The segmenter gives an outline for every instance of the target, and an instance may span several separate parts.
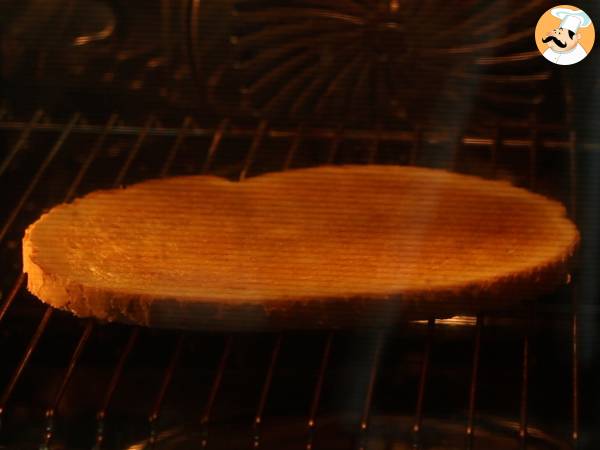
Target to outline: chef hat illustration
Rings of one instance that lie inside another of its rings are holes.
[[[584,11],[580,10],[573,10],[566,8],[555,8],[551,10],[551,14],[561,20],[560,28],[566,29],[576,33],[580,27],[584,28],[589,26],[591,23],[591,19]]]

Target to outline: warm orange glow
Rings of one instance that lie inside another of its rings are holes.
[[[475,326],[477,318],[473,316],[458,316],[454,316],[450,318],[444,319],[435,319],[435,323],[438,325],[459,326]],[[418,320],[413,323],[425,324],[425,325],[429,322],[426,320]]]

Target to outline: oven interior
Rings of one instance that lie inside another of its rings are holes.
[[[567,71],[543,64],[525,31],[549,5],[540,0],[514,14],[515,2],[466,2],[453,8],[432,0],[423,2],[297,1],[284,4],[266,0],[227,2],[166,1],[154,2],[88,1],[0,3],[7,12],[1,36],[0,157],[1,206],[0,211],[0,445],[4,448],[152,448],[495,449],[514,448],[547,449],[597,448],[596,330],[600,145],[595,107],[600,97],[597,54]],[[79,319],[45,306],[27,292],[21,269],[21,241],[24,229],[50,207],[97,189],[125,186],[148,178],[208,173],[239,180],[266,172],[329,164],[411,164],[506,180],[561,201],[582,232],[582,242],[572,274],[561,289],[523,308],[508,311],[488,310],[476,317],[432,318],[386,329],[214,333],[151,329]],[[416,36],[408,32],[406,16],[432,19]],[[408,64],[410,54],[419,54],[422,63]],[[472,37],[463,31],[479,23]]]

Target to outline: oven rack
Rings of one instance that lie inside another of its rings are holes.
[[[376,162],[380,145],[386,141],[408,143],[408,164],[417,164],[421,148],[426,145],[440,144],[453,146],[452,161],[456,161],[459,153],[470,146],[487,148],[493,166],[499,153],[505,146],[527,151],[529,166],[529,187],[535,187],[535,166],[539,152],[547,150],[566,151],[569,156],[570,197],[569,212],[574,214],[576,184],[575,151],[598,151],[600,144],[577,141],[576,133],[560,126],[536,124],[512,124],[500,125],[484,134],[463,134],[451,129],[446,131],[414,130],[353,130],[319,128],[271,129],[264,119],[255,128],[238,126],[226,119],[211,127],[199,126],[193,118],[185,116],[180,127],[163,126],[158,116],[149,115],[139,124],[125,124],[117,114],[112,114],[104,123],[92,124],[80,113],[74,113],[67,120],[59,122],[50,120],[42,109],[38,109],[26,120],[13,119],[6,110],[0,112],[0,129],[19,133],[0,164],[0,177],[4,176],[34,134],[46,133],[55,137],[53,142],[2,225],[0,232],[0,248],[6,244],[6,239],[56,156],[68,140],[78,134],[94,135],[94,142],[64,194],[64,201],[70,201],[78,194],[81,183],[109,137],[121,135],[134,137],[133,142],[114,178],[113,186],[117,187],[127,182],[128,173],[149,136],[164,136],[172,140],[158,175],[167,177],[177,153],[187,139],[198,137],[208,138],[209,144],[200,163],[200,173],[208,173],[224,141],[230,138],[248,138],[249,144],[237,177],[240,181],[250,175],[253,163],[267,140],[278,139],[287,141],[287,153],[283,159],[282,170],[292,167],[305,139],[316,139],[327,143],[326,163],[335,163],[341,144],[350,140],[366,141],[367,153],[361,158],[364,163]],[[90,338],[101,325],[92,320],[84,320],[85,324],[73,349],[60,383],[44,412],[44,432],[40,439],[41,448],[51,448],[58,410]],[[489,317],[482,315],[467,320],[472,338],[471,370],[464,427],[465,448],[473,448],[477,433],[477,401],[480,361],[482,350],[482,332]],[[103,447],[107,419],[113,399],[131,353],[143,332],[140,327],[131,327],[126,341],[113,367],[111,377],[97,411],[94,435],[95,448]],[[416,403],[410,431],[415,448],[419,448],[425,415],[424,404],[428,386],[432,347],[436,330],[444,323],[433,318],[427,321],[425,343],[422,350]],[[4,423],[14,391],[46,331],[52,317],[60,313],[45,305],[43,314],[8,382],[0,389],[0,424]],[[385,336],[385,331],[378,331],[375,336],[368,378],[359,419],[356,423],[356,448],[367,448],[372,414],[371,408]],[[574,283],[570,283],[571,311],[569,315],[571,362],[571,433],[569,447],[576,448],[579,439],[578,334],[577,300],[575,294]],[[305,422],[305,449],[311,449],[318,431],[320,402],[329,362],[337,333],[332,331],[325,336],[309,409]],[[163,401],[171,383],[188,336],[181,332],[176,341],[147,417],[149,446],[157,439]],[[214,373],[208,396],[198,422],[203,436],[200,446],[209,447],[213,411],[236,337],[230,334],[223,336],[223,348]],[[526,330],[522,339],[521,388],[519,395],[519,413],[514,436],[521,448],[526,448],[536,433],[528,422],[530,354],[530,336]],[[272,349],[254,416],[252,436],[249,441],[255,449],[262,445],[261,432],[274,373],[285,337],[282,332],[273,335]],[[26,275],[21,274],[16,277],[0,306],[0,328],[11,308],[16,308],[15,301],[25,290]],[[525,129],[525,137],[511,138],[510,130]],[[546,137],[545,132],[560,133],[564,138]]]

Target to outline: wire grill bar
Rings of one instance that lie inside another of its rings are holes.
[[[9,292],[6,299],[2,305],[0,312],[0,323],[2,322],[8,310],[12,304],[15,298],[17,293],[20,291],[23,286],[24,282],[26,278],[26,276],[22,271],[19,275],[13,286]]]
[[[255,449],[260,447],[261,433],[261,427],[264,411],[273,377],[274,371],[281,348],[283,340],[283,336],[280,332],[276,338],[271,355],[270,361],[261,392],[258,405],[253,424],[253,430],[252,445]]]
[[[88,340],[92,333],[95,324],[90,320],[88,320],[81,337],[75,348],[59,387],[54,397],[54,399],[50,407],[46,410],[45,415],[46,424],[45,425],[41,448],[45,449],[49,449],[54,432],[54,417],[74,372],[76,366]]]
[[[27,188],[20,198],[16,206],[12,211],[6,221],[0,233],[0,243],[2,242],[9,229],[36,187],[46,170],[73,130],[75,125],[80,119],[80,113],[75,113],[70,120],[64,127],[62,132],[33,177]]]
[[[381,331],[377,333],[374,353],[371,365],[368,384],[359,425],[359,450],[366,450],[367,446],[369,422],[375,385],[379,369],[379,365],[384,342],[384,332]]]
[[[205,174],[207,173],[213,161],[214,155],[215,155],[228,128],[230,123],[229,119],[223,119],[215,131],[210,145],[203,165],[200,173]]]
[[[140,331],[140,327],[134,327],[121,354],[113,372],[112,376],[104,396],[101,406],[96,415],[96,435],[94,447],[96,449],[100,449],[104,441],[105,433],[105,422],[107,413],[115,391],[123,372],[125,365],[130,354],[138,339]]]
[[[37,109],[34,113],[31,119],[25,126],[22,130],[18,140],[17,140],[0,165],[0,177],[4,172],[10,165],[15,157],[28,141],[29,137],[31,133],[38,124],[43,117],[44,113],[42,109]]]
[[[89,168],[98,155],[100,151],[104,146],[107,137],[117,122],[118,118],[118,114],[112,114],[109,118],[103,131],[93,145],[91,150],[72,183],[65,197],[65,201],[69,201],[72,200],[84,177],[87,173]]]
[[[53,309],[47,307],[43,316],[30,341],[22,358],[0,398],[0,425],[2,422],[2,417],[5,411],[7,402],[10,398],[17,383],[23,371],[27,365],[35,348],[37,345],[53,313]]]
[[[118,187],[123,181],[125,176],[143,144],[149,134],[150,129],[156,120],[154,116],[150,115],[146,121],[143,128],[137,138],[124,163],[121,167],[117,175],[115,183],[115,187]]]
[[[224,373],[233,345],[233,336],[229,335],[226,339],[223,351],[214,376],[213,381],[205,407],[201,417],[200,424],[202,428],[202,435],[201,448],[208,448],[208,441],[209,433],[208,426],[210,422],[213,407],[220,388]]]
[[[334,332],[329,332],[327,335],[323,351],[314,392],[310,408],[309,417],[307,422],[308,432],[307,442],[305,446],[306,450],[312,450],[316,426],[316,418],[320,402],[324,379],[329,361],[334,336]]]
[[[160,417],[160,413],[164,398],[173,378],[174,373],[180,358],[186,338],[185,334],[180,333],[167,368],[165,371],[164,376],[154,403],[148,418],[148,420],[150,431],[149,441],[150,445],[154,445],[156,440],[157,428],[157,423]]]
[[[423,418],[423,407],[429,370],[431,351],[435,327],[435,319],[428,319],[427,335],[422,365],[417,398],[416,410],[415,417],[412,429],[413,437],[413,448],[421,448],[420,438]]]
[[[473,448],[473,441],[475,428],[474,421],[476,402],[477,384],[478,380],[479,362],[481,347],[481,336],[484,319],[484,315],[479,315],[476,320],[475,331],[473,356],[472,361],[471,379],[469,391],[468,416],[466,431],[466,436],[467,440],[466,445],[467,449],[470,450]]]
[[[251,165],[258,150],[260,148],[265,137],[268,126],[268,122],[266,120],[262,120],[256,130],[252,143],[248,152],[245,159],[243,168],[239,176],[239,181],[242,181],[246,178]]]
[[[294,158],[296,154],[302,143],[304,135],[304,125],[299,125],[297,129],[296,133],[292,139],[290,147],[283,165],[283,170],[288,170],[291,166]]]
[[[540,124],[520,123],[499,123],[494,126],[485,128],[488,134],[464,134],[462,138],[462,145],[469,146],[491,147],[495,142],[494,130],[512,129],[517,130],[534,127],[538,133],[538,141],[537,146],[546,150],[564,151],[569,149],[569,139],[544,138],[539,135],[543,132],[560,133],[568,135],[569,129],[561,126]],[[418,141],[427,144],[453,143],[453,134],[452,130],[445,131],[441,126],[439,130],[427,130],[417,129],[413,131],[395,130],[382,130],[380,134],[380,140],[387,142],[401,142],[414,144]],[[339,130],[321,128],[305,127],[303,133],[305,138],[329,140],[334,139]],[[532,144],[531,137],[516,138],[502,137],[500,141],[501,146],[505,148],[528,150]],[[371,140],[376,132],[366,129],[343,129],[343,140]],[[265,131],[265,137],[272,139],[285,139],[293,138],[297,133],[297,129],[270,129]],[[228,136],[236,138],[246,138],[254,136],[256,129],[230,125],[227,130]],[[124,125],[119,125],[114,127],[111,134],[118,135],[131,135],[138,136],[144,127]],[[180,131],[180,127],[155,127],[147,132],[149,136],[177,136]],[[103,132],[103,125],[80,124],[73,127],[72,133],[99,134]],[[192,127],[187,133],[189,137],[214,137],[217,128]],[[35,132],[55,132],[63,129],[65,125],[58,123],[38,123],[35,127]],[[0,122],[0,130],[22,130],[29,122]],[[579,144],[580,151],[600,152],[600,142],[586,141]],[[421,138],[417,137],[420,132]]]
[[[186,116],[180,128],[179,132],[176,137],[175,141],[171,147],[168,153],[165,161],[159,175],[161,177],[167,176],[177,152],[183,143],[192,124],[192,119],[190,116]]]

